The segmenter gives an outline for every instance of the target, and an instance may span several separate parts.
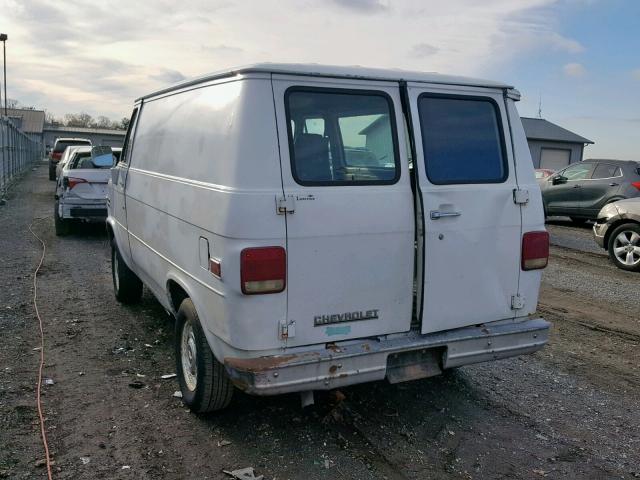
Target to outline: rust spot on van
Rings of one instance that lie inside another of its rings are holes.
[[[327,343],[326,345],[326,349],[329,350],[333,351],[335,353],[341,353],[341,349],[334,343]]]
[[[338,368],[337,365],[332,365],[329,369],[329,373],[333,375],[334,374],[335,374]]]
[[[250,372],[260,372],[277,368],[296,358],[296,355],[283,355],[281,356],[275,356],[252,358],[231,358],[229,357],[225,358],[225,364],[233,369]]]
[[[364,351],[369,352],[370,350],[370,345],[368,343],[364,343],[363,345],[362,343],[362,348]]]

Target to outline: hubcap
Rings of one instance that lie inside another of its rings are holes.
[[[614,254],[617,260],[624,265],[633,266],[640,263],[640,234],[630,230],[621,232],[614,240],[613,248]]]
[[[191,391],[195,391],[197,384],[197,353],[196,340],[191,321],[187,320],[183,326],[181,344],[181,360],[183,377],[187,388]]]

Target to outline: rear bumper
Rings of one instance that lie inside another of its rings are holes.
[[[61,217],[65,219],[81,219],[89,221],[101,221],[106,219],[107,215],[107,210],[106,201],[82,203],[75,201],[72,203],[63,202],[61,204]]]
[[[526,319],[515,321],[499,322],[424,335],[414,332],[377,339],[367,339],[333,344],[302,352],[249,359],[243,358],[227,357],[224,361],[227,372],[235,385],[248,393],[258,395],[269,395],[310,390],[325,390],[387,378],[393,382],[422,378],[439,374],[444,369],[531,353],[540,349],[547,343],[550,323],[540,318]]]

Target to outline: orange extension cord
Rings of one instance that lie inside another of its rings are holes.
[[[52,468],[42,409],[41,396],[42,374],[45,356],[44,353],[44,338],[43,323],[39,313],[37,302],[37,276],[45,258],[46,246],[44,242],[32,229],[34,223],[48,217],[43,217],[34,220],[28,228],[31,233],[42,245],[42,254],[38,265],[33,274],[33,289],[34,287],[33,301],[35,312],[38,319],[41,339],[40,352],[40,360],[36,392],[37,406],[40,424],[41,435],[46,457],[46,463],[48,479],[52,480]]]

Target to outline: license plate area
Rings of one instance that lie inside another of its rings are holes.
[[[392,384],[424,378],[438,375],[442,373],[442,360],[447,347],[442,347],[438,348],[424,349],[390,354],[387,358],[387,362],[386,379]]]

